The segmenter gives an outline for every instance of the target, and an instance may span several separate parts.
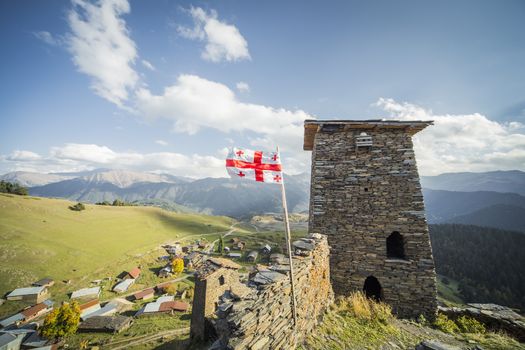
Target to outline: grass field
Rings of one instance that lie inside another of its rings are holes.
[[[68,209],[72,202],[63,200],[0,194],[0,296],[17,287],[27,286],[32,282],[48,276],[56,280],[58,284],[51,288],[53,300],[63,300],[66,293],[79,288],[88,287],[91,280],[117,275],[139,264],[146,265],[159,254],[154,252],[162,243],[180,240],[191,240],[205,237],[211,240],[218,237],[218,232],[227,232],[235,222],[232,218],[191,214],[179,214],[152,207],[119,207],[86,205],[86,210],[79,212]],[[71,280],[70,284],[62,283],[66,280]]]

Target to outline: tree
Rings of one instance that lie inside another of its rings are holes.
[[[180,274],[184,269],[184,261],[182,258],[176,257],[178,258],[173,259],[172,264],[172,269],[174,274]]]
[[[171,295],[176,295],[178,291],[178,285],[175,283],[173,283],[164,288],[164,290],[165,292]]]
[[[48,339],[53,339],[62,338],[66,336],[74,334],[77,331],[80,320],[80,308],[77,302],[73,301],[72,303],[63,303],[60,308],[56,308],[47,315],[44,321],[44,323],[41,329],[41,335]]]
[[[28,191],[27,188],[20,185],[16,183],[7,182],[2,180],[1,182],[0,180],[0,193],[7,193],[21,195],[28,195]]]
[[[217,252],[222,255],[224,251],[224,243],[223,236],[220,236],[218,243]]]

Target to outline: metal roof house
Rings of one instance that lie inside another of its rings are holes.
[[[247,256],[247,260],[251,262],[255,262],[258,256],[258,252],[254,250],[255,251],[251,251]]]
[[[131,270],[127,272],[123,275],[123,279],[136,279],[140,276],[141,272],[140,268],[136,267]]]
[[[75,291],[71,294],[71,299],[79,298],[94,297],[98,297],[100,294],[100,287],[94,287],[90,288],[85,288]]]
[[[121,282],[114,286],[113,291],[119,293],[121,293],[127,291],[131,285],[133,285],[135,281],[135,279],[125,279],[125,280]]]
[[[7,300],[15,301],[16,300],[21,300],[29,302],[38,303],[42,302],[50,297],[47,287],[42,286],[38,287],[33,287],[19,288],[14,290],[6,296]]]
[[[5,333],[1,335],[0,336],[0,350],[16,350],[20,349],[20,347],[24,337],[25,336],[21,334],[19,335],[14,335],[9,333]]]
[[[138,292],[132,295],[132,298],[135,300],[145,300],[152,299],[154,296],[155,291],[153,288],[149,288]]]
[[[56,282],[52,279],[47,277],[47,278],[42,279],[33,283],[32,285],[35,286],[46,287],[50,287],[54,285],[55,283]]]
[[[4,319],[0,321],[0,326],[4,328],[5,328],[14,324],[16,324],[23,321],[24,319],[24,315],[20,313],[18,313]]]

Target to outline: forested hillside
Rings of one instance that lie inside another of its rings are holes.
[[[430,225],[430,234],[437,273],[454,279],[460,282],[459,288],[463,298],[467,302],[492,302],[525,310],[525,237],[523,233],[469,225],[451,224],[442,224],[440,225]]]

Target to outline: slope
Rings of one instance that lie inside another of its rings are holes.
[[[148,207],[118,207],[86,205],[86,210],[78,212],[67,209],[72,202],[61,200],[32,197],[25,197],[0,194],[0,296],[16,287],[20,287],[48,275],[57,280],[74,280],[71,290],[85,278],[102,278],[101,274],[118,274],[124,267],[118,263],[157,247],[160,243],[193,235],[209,234],[227,230],[234,222],[231,218],[168,212],[158,208]]]

